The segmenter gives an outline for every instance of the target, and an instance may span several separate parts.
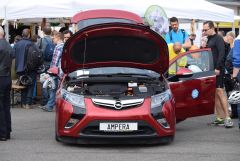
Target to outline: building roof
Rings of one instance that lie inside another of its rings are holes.
[[[218,5],[226,6],[224,5],[233,6],[240,6],[240,0],[208,0],[208,1]]]

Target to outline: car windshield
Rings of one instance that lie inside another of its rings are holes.
[[[85,27],[97,24],[108,23],[118,22],[127,23],[133,23],[137,24],[135,22],[130,20],[117,18],[97,18],[93,19],[89,19],[83,20],[78,22],[78,30],[85,28]]]
[[[149,70],[133,68],[121,67],[102,67],[100,68],[94,68],[82,70],[77,70],[69,74],[69,77],[73,78],[77,78],[83,76],[94,76],[111,75],[125,75],[146,76],[153,77],[157,77],[161,76],[157,73],[153,71]]]

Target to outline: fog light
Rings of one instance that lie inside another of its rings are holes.
[[[70,118],[70,119],[67,123],[64,128],[67,129],[69,129],[73,127],[79,120],[79,119]]]
[[[169,125],[165,118],[160,118],[162,119],[157,119],[157,122],[163,127],[168,129],[169,128],[171,127]]]

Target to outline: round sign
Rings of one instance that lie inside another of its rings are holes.
[[[192,98],[195,99],[199,96],[199,91],[196,89],[195,88],[192,92]]]

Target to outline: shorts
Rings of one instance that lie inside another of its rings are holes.
[[[224,73],[220,73],[222,74],[216,76],[216,88],[224,88]]]

